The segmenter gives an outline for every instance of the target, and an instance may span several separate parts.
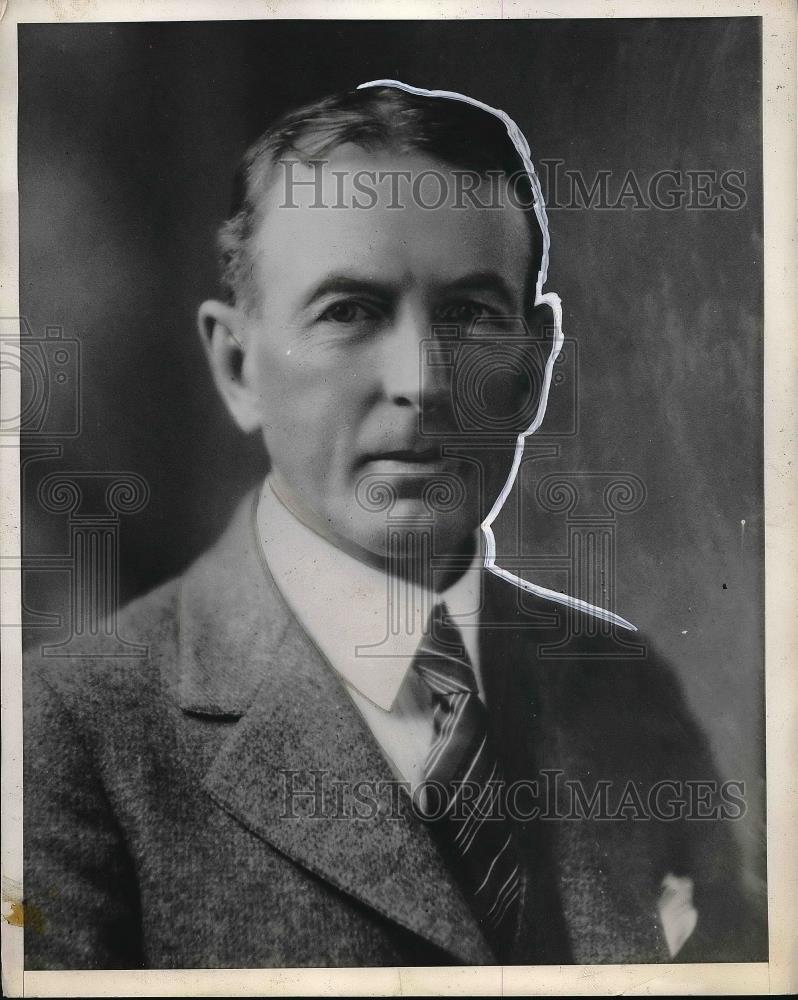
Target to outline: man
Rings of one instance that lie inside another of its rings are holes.
[[[234,213],[220,233],[226,297],[201,305],[200,330],[217,386],[242,431],[262,434],[272,467],[264,487],[245,501],[219,541],[182,576],[130,606],[119,632],[149,649],[137,662],[91,658],[64,666],[34,663],[26,670],[26,902],[41,918],[25,933],[28,968],[333,966],[729,960],[763,957],[740,892],[734,843],[716,800],[704,802],[715,821],[693,822],[675,802],[685,782],[713,779],[710,756],[667,668],[652,654],[632,662],[613,659],[612,634],[580,628],[585,618],[623,621],[535,588],[525,591],[486,569],[492,556],[478,529],[505,486],[513,458],[544,403],[559,328],[556,299],[542,294],[548,245],[535,182],[512,124],[474,102],[385,84],[330,98],[281,118],[246,154]],[[544,655],[566,627],[580,635],[582,655],[559,661]],[[610,817],[587,800],[608,787],[624,790]]]

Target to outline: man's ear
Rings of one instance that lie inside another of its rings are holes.
[[[540,389],[543,391],[538,395],[533,423],[524,429],[528,433],[533,427],[537,429],[543,421],[547,407],[551,385],[546,383],[544,375],[552,360],[553,351],[561,342],[560,311],[560,299],[553,293],[547,293],[531,309],[527,318],[527,326],[532,338],[540,347],[537,356],[537,362],[541,367],[538,373]]]
[[[550,304],[545,298],[531,308],[528,319],[528,325],[533,337],[553,341],[555,324],[554,314]]]
[[[257,392],[249,377],[249,367],[246,363],[247,344],[245,319],[240,309],[217,300],[209,300],[202,303],[198,313],[198,327],[201,340],[206,353],[215,383],[228,409],[238,425],[246,434],[257,429],[261,423]]]
[[[552,350],[561,340],[561,310],[559,298],[553,294],[547,294],[533,306],[529,313],[527,323],[531,336],[541,347],[540,358],[544,363],[550,360]]]

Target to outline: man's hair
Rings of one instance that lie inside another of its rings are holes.
[[[542,234],[533,208],[534,195],[527,171],[502,121],[491,113],[466,102],[449,98],[418,96],[391,86],[365,88],[329,96],[287,113],[277,119],[246,151],[236,173],[230,217],[222,224],[218,236],[223,296],[227,302],[248,306],[254,305],[251,241],[259,224],[261,207],[274,178],[276,165],[287,157],[305,163],[323,158],[341,145],[352,144],[367,152],[390,151],[401,154],[419,152],[455,168],[483,175],[504,174],[512,184],[516,204],[524,206],[532,239],[530,270],[532,289],[542,257]]]

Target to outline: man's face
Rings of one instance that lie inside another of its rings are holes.
[[[522,210],[512,206],[487,209],[466,201],[464,207],[425,208],[404,186],[400,208],[388,182],[376,185],[374,195],[360,196],[352,185],[358,171],[409,171],[412,178],[432,169],[445,176],[454,191],[451,168],[421,155],[370,154],[351,146],[338,148],[324,166],[322,208],[315,188],[298,184],[315,178],[314,168],[292,163],[293,188],[288,199],[282,174],[267,195],[260,226],[253,238],[254,281],[260,301],[246,317],[244,378],[254,396],[278,495],[303,518],[332,540],[384,556],[388,525],[401,532],[434,521],[434,549],[451,552],[473,533],[485,513],[481,492],[494,499],[508,471],[511,449],[470,449],[464,444],[481,440],[474,428],[464,429],[452,399],[453,352],[430,356],[429,344],[436,326],[461,326],[461,341],[479,317],[522,317],[529,278],[531,240]],[[515,379],[506,380],[493,383],[477,378],[477,390],[507,394],[530,392]],[[434,204],[440,190],[435,181],[420,189],[424,204]],[[502,429],[509,446],[524,426]],[[376,203],[365,209],[354,206],[352,198]],[[510,414],[519,408],[505,398],[501,404]],[[488,202],[488,181],[480,197]]]

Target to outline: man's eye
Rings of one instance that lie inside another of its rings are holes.
[[[438,310],[438,321],[463,325],[468,325],[478,318],[490,314],[491,310],[483,303],[471,301],[450,304]]]
[[[326,308],[319,318],[322,321],[344,324],[354,324],[375,319],[377,315],[377,308],[359,302],[350,300],[345,300],[333,304]]]

